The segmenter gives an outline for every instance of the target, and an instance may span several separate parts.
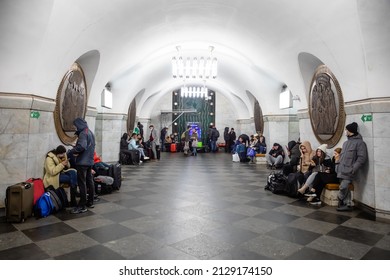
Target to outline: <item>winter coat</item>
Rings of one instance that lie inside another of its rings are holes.
[[[290,141],[287,147],[290,153],[289,155],[290,161],[290,165],[295,166],[299,164],[300,162],[300,158],[301,154],[300,149],[300,145],[295,142],[297,141]]]
[[[304,141],[299,145],[299,149],[301,154],[300,159],[301,157],[300,164],[300,170],[302,173],[306,173],[309,169],[311,160],[315,153],[312,149],[309,141]],[[303,146],[306,148],[306,152],[304,154],[301,149],[302,145]]]
[[[128,150],[128,134],[126,133],[124,133],[121,139],[120,144],[120,150]]]
[[[76,133],[78,137],[75,147],[68,152],[74,156],[76,166],[94,166],[94,161],[95,141],[95,137],[91,130],[89,129],[86,121],[81,118],[76,118],[73,123],[77,129]]]
[[[70,167],[69,162],[67,166],[60,162],[60,159],[53,152],[49,152],[45,160],[44,167],[44,173],[43,182],[45,187],[47,187],[51,185],[56,189],[60,187],[59,177],[61,172],[66,168]],[[68,160],[68,159],[65,153],[65,159],[64,161]]]
[[[363,140],[362,136],[359,134],[358,134],[348,137],[348,140],[344,142],[341,153],[340,157],[340,161],[338,165],[338,170],[337,177],[341,179],[353,180],[359,168],[363,166],[368,159],[367,149],[366,144]]]

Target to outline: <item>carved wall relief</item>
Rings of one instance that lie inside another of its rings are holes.
[[[257,133],[260,135],[262,135],[264,130],[264,123],[263,116],[261,108],[257,99],[256,98],[254,105],[254,120],[256,133]]]
[[[328,145],[328,149],[334,147],[340,139],[344,130],[345,120],[344,102],[341,88],[336,78],[327,66],[321,65],[316,70],[311,82],[309,100],[309,111],[312,129],[317,139],[320,143],[324,143]]]
[[[81,67],[78,63],[74,63],[70,69],[63,78],[57,92],[56,105],[54,113],[55,125],[58,136],[63,143],[67,145],[74,143],[77,137],[74,134],[76,129],[73,125],[73,121],[78,117],[85,118],[87,106],[87,91],[84,73]]]
[[[127,127],[127,132],[132,132],[134,128],[134,127],[138,126],[135,124],[136,116],[136,99],[134,98],[132,102],[130,104],[128,110]]]

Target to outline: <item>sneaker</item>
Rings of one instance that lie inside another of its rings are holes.
[[[312,201],[309,203],[312,205],[321,205],[321,200],[316,197],[314,197]]]
[[[94,207],[93,203],[88,202],[87,204],[86,202],[86,207],[90,208],[94,208]]]
[[[73,214],[77,214],[84,213],[88,210],[87,209],[86,207],[76,207],[72,209],[70,213]]]
[[[311,191],[309,191],[309,192],[304,194],[304,196],[309,197],[316,197],[316,193]]]
[[[312,202],[315,197],[312,196],[307,198],[307,202]]]
[[[149,157],[145,156],[144,155],[144,160],[146,160],[151,159]]]
[[[352,211],[353,209],[353,207],[346,205],[342,205],[344,206],[337,207],[336,210],[339,211]]]

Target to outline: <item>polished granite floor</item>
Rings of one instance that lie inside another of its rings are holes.
[[[150,162],[137,166],[122,166],[123,183],[120,191],[102,197],[92,210],[82,214],[73,215],[66,211],[41,219],[31,218],[20,224],[4,223],[4,209],[0,210],[0,259],[16,260],[61,259],[115,260],[130,259],[149,260],[153,259],[174,260],[209,259],[214,260],[273,259],[322,260],[345,259],[379,259],[390,260],[390,224],[373,221],[358,210],[340,213],[330,206],[312,206],[303,201],[270,193],[263,189],[269,172],[264,165],[233,163],[230,154],[220,153],[214,154],[200,154],[196,157],[185,157],[181,154],[162,153],[161,161]]]

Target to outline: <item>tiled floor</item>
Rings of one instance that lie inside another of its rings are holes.
[[[359,211],[338,213],[334,207],[323,206],[319,207],[310,206],[306,202],[264,191],[266,179],[269,172],[264,165],[232,163],[230,154],[200,154],[196,157],[185,157],[181,154],[162,153],[162,159],[139,166],[122,166],[123,183],[120,191],[102,197],[93,209],[84,214],[72,215],[66,211],[41,219],[30,218],[23,224],[8,224],[4,222],[4,208],[0,212],[0,259],[16,260],[21,259],[144,259],[188,260],[193,259],[300,259],[390,259],[390,224],[372,221]]]

